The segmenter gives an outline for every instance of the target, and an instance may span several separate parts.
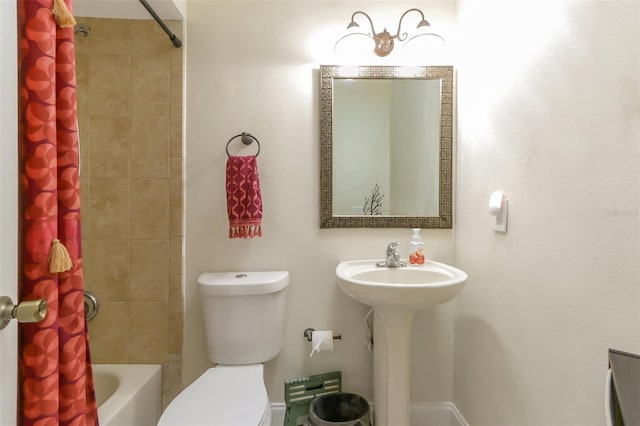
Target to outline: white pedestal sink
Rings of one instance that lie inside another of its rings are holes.
[[[467,279],[467,273],[443,263],[428,261],[425,265],[391,268],[375,266],[381,260],[355,260],[341,262],[336,269],[339,287],[348,295],[358,301],[374,308],[374,384],[375,426],[409,426],[410,352],[410,337],[413,318],[416,311],[425,307],[445,303],[457,295],[462,289]]]

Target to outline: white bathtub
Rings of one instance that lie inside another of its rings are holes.
[[[156,426],[161,414],[162,374],[162,365],[94,364],[93,369],[99,420],[101,426]]]

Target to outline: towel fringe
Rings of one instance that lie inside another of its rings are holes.
[[[245,238],[262,237],[262,232],[261,225],[236,225],[230,227],[229,232],[229,238]]]
[[[61,243],[59,239],[53,239],[50,252],[49,259],[49,272],[54,273],[64,272],[70,270],[73,266],[73,264],[69,254],[65,246]]]

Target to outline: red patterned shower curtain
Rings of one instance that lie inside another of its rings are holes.
[[[48,315],[39,323],[20,325],[20,393],[19,420],[22,425],[98,425],[97,413],[84,310],[80,223],[79,160],[73,27],[60,28],[54,19],[52,8],[59,0],[17,0],[19,25],[19,66],[21,193],[20,217],[21,221],[21,300],[44,298],[48,301]],[[50,272],[50,254],[53,242],[58,240],[67,248],[72,264],[71,269],[64,272]]]

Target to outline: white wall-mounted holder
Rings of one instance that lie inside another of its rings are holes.
[[[496,218],[492,229],[496,232],[507,233],[508,211],[508,201],[504,195],[501,191],[495,191],[490,195],[489,208],[489,213]]]

